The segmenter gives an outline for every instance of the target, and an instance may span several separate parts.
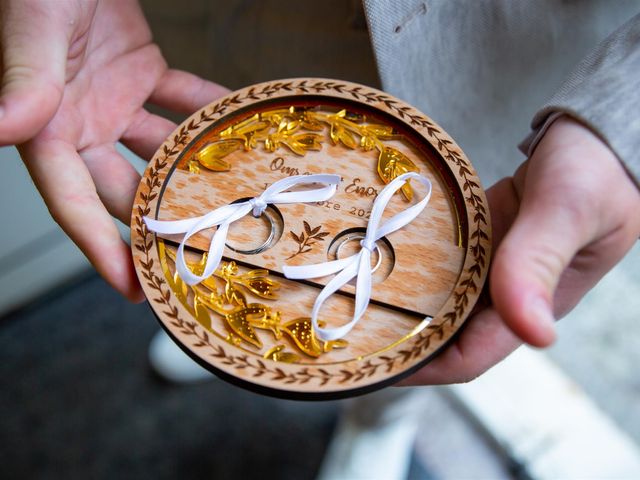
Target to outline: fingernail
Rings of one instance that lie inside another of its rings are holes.
[[[555,319],[548,303],[545,299],[539,297],[535,297],[530,304],[531,317],[536,326],[539,333],[539,339],[541,344],[547,345],[553,342],[556,336],[555,325]]]

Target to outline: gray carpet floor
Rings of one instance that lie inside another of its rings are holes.
[[[337,418],[339,402],[306,403],[273,399],[248,392],[219,380],[185,387],[165,384],[152,375],[146,362],[147,344],[159,326],[147,305],[130,305],[94,274],[0,320],[0,477],[4,479],[57,478],[125,479],[138,478],[224,479],[228,478],[293,479],[313,478],[318,469]]]

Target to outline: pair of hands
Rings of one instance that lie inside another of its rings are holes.
[[[36,0],[7,0],[0,3],[0,19],[3,71],[0,99],[0,144],[17,144],[22,157],[53,217],[86,255],[101,275],[117,290],[134,302],[144,298],[134,271],[129,246],[121,240],[112,216],[127,224],[140,176],[114,148],[119,140],[143,158],[148,158],[177,125],[142,108],[147,101],[187,115],[227,92],[225,88],[185,72],[168,69],[135,0],[43,2]],[[591,131],[565,116],[553,123],[530,158],[509,178],[503,179],[487,191],[492,217],[495,254],[490,275],[490,289],[493,305],[476,312],[454,344],[405,383],[434,384],[467,381],[487,370],[524,342],[541,347],[551,344],[555,339],[554,319],[566,314],[598,280],[622,258],[640,235],[640,193],[614,154]]]

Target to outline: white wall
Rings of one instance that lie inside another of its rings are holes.
[[[45,205],[33,184],[15,148],[3,146],[0,150],[0,230],[0,315],[25,304],[39,295],[92,267],[77,248],[51,218]],[[119,147],[128,159],[140,170],[146,165],[123,147]],[[128,238],[128,230],[123,225],[121,229],[124,238]]]

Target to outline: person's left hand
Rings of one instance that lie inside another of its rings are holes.
[[[587,128],[567,117],[562,117],[553,123],[538,145],[531,158],[521,165],[513,177],[504,179],[486,191],[491,213],[495,254],[489,277],[492,305],[477,311],[454,342],[430,363],[402,383],[408,385],[459,383],[472,380],[500,361],[524,342],[539,347],[549,346],[555,339],[554,321],[569,312],[579,301],[628,251],[640,235],[640,192],[612,151]]]

